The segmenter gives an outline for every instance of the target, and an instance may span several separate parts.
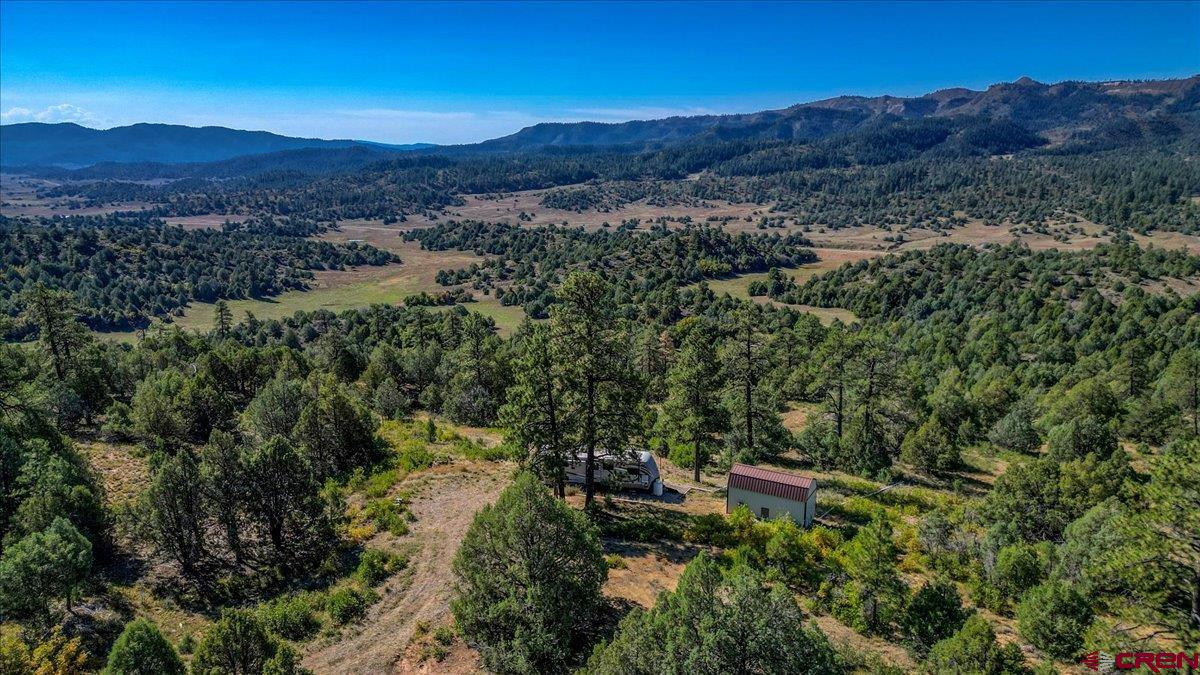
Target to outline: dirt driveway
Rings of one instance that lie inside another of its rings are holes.
[[[415,491],[411,509],[418,518],[406,539],[420,548],[411,559],[409,571],[395,576],[378,589],[383,598],[371,607],[362,622],[348,629],[335,642],[314,645],[312,651],[305,656],[303,665],[317,673],[383,673],[408,671],[411,664],[400,662],[418,622],[425,621],[434,626],[450,623],[451,563],[460,543],[476,512],[484,505],[493,503],[509,479],[512,467],[508,464],[491,462],[460,462],[449,465],[439,466],[409,477],[401,487]]]

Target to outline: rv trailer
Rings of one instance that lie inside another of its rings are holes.
[[[597,452],[594,473],[594,479],[597,484],[623,490],[647,491],[656,496],[663,496],[663,485],[655,459],[649,451],[632,451],[624,456],[614,456],[606,452]],[[578,453],[574,459],[568,461],[566,468],[567,483],[584,484],[586,480],[586,453]]]

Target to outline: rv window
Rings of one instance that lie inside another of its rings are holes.
[[[760,516],[763,520],[769,518],[769,509],[766,507],[760,507]]]

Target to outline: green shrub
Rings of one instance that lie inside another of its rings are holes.
[[[1066,659],[1073,657],[1083,644],[1083,636],[1095,617],[1087,600],[1071,587],[1061,582],[1051,581],[1034,588],[1025,594],[1016,610],[1020,634],[1035,646],[1055,658]]]
[[[467,439],[459,439],[454,442],[452,450],[457,455],[469,460],[486,461],[501,461],[518,457],[521,449],[508,444],[501,444],[493,446],[485,446]]]
[[[672,463],[681,468],[691,469],[694,463],[695,449],[693,445],[681,443],[670,443],[668,457]],[[701,461],[702,467],[708,465],[712,457],[712,449],[702,444],[701,451]]]
[[[609,569],[627,569],[628,565],[624,557],[616,554],[609,554],[604,556],[604,558],[606,565]]]
[[[377,595],[369,589],[360,589],[353,586],[345,586],[330,593],[326,600],[326,609],[335,624],[342,625],[356,620],[365,615],[367,608],[377,599]]]
[[[686,542],[710,545],[726,548],[732,544],[732,530],[724,515],[715,513],[694,516],[688,527],[684,530],[683,538]]]
[[[177,649],[179,653],[185,655],[189,655],[196,649],[196,641],[194,636],[190,633],[183,636],[179,641]]]
[[[368,500],[364,508],[364,515],[381,529],[385,530],[397,537],[406,535],[409,531],[406,519],[408,511],[406,506],[402,506],[394,499],[386,498]]]
[[[259,619],[268,630],[289,640],[302,641],[309,639],[320,629],[320,623],[309,598],[302,595],[285,595],[259,606],[257,614]]]
[[[155,625],[148,620],[138,619],[127,624],[109,652],[104,675],[185,675],[186,669],[175,650]]]
[[[455,633],[452,627],[448,626],[440,626],[434,631],[433,636],[434,640],[441,645],[448,646],[453,643],[455,637]]]
[[[207,675],[211,673],[262,673],[266,664],[279,650],[279,641],[270,634],[251,612],[240,610],[232,610],[224,612],[221,617],[205,634],[198,647],[191,665],[193,673]]]
[[[900,621],[901,631],[909,645],[919,654],[927,653],[938,641],[948,638],[961,628],[968,615],[953,584],[943,579],[935,579],[924,584],[913,596],[905,609]]]
[[[385,496],[391,488],[400,478],[400,474],[399,470],[393,468],[372,474],[364,483],[366,496],[373,499]]]
[[[1032,453],[1040,446],[1041,440],[1035,427],[1036,410],[1034,404],[1028,401],[1023,401],[1018,403],[1002,418],[998,421],[989,434],[988,438],[991,443],[1007,450],[1025,453]]]
[[[1018,544],[1001,548],[997,555],[996,562],[991,575],[991,582],[1005,599],[1012,600],[1020,599],[1021,595],[1041,582],[1045,576],[1045,567],[1036,547],[1028,544]]]
[[[954,635],[935,644],[926,663],[925,670],[936,675],[962,675],[966,673],[985,673],[989,675],[1023,675],[1029,672],[1024,663],[1024,659],[1018,646],[1011,643],[1002,647],[997,643],[994,630],[989,622],[978,614],[967,619],[960,630]]]
[[[361,556],[354,575],[362,583],[367,586],[376,586],[392,574],[404,568],[407,564],[407,559],[401,556],[391,554],[375,549],[367,549]]]

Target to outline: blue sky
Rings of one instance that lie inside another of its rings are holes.
[[[520,4],[468,3],[416,4],[386,3],[30,3],[0,0],[0,121],[74,121],[99,128],[146,121],[270,130],[284,134],[400,142],[469,142],[506,134],[538,121],[591,119],[609,121],[712,112],[752,111],[848,93],[912,95],[950,86],[981,87],[1027,75],[1043,81],[1178,77],[1200,73],[1200,3],[762,3],[542,3]]]

